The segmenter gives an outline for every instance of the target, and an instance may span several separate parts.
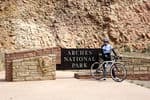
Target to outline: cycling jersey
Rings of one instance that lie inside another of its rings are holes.
[[[110,44],[106,44],[108,45],[103,45],[101,49],[102,49],[102,53],[104,54],[108,54],[109,53],[110,55],[113,48]]]

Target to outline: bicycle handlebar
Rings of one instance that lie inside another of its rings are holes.
[[[122,57],[118,56],[111,55],[112,60],[115,60],[122,59]]]

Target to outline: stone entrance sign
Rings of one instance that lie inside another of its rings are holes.
[[[55,47],[53,48],[46,48],[33,50],[15,51],[13,53],[13,51],[5,53],[5,67],[6,73],[5,77],[6,81],[11,81],[34,80],[54,79],[55,79],[55,72],[54,72],[56,68],[56,64],[60,64],[61,63],[60,58],[60,48]],[[56,56],[52,55],[55,54]]]

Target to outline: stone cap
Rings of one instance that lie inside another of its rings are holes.
[[[121,57],[125,57],[138,59],[150,59],[150,57],[138,56],[132,56],[124,55],[120,55]]]
[[[7,54],[13,53],[24,52],[37,51],[38,50],[47,49],[52,48],[50,49],[60,48],[58,47],[48,47],[50,48],[46,47],[48,48],[34,48],[26,49],[14,50],[9,50],[4,52]]]

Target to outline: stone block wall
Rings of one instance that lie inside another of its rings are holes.
[[[122,59],[120,61],[118,60],[119,62],[124,63],[127,70],[127,79],[132,80],[139,80],[150,81],[150,58],[146,57],[140,57],[126,56],[122,56]],[[78,73],[73,74],[75,75],[73,76],[78,79],[85,79],[92,78],[91,74],[88,70],[88,72],[86,71],[82,71]],[[109,75],[111,74],[108,74],[108,77],[110,77]]]
[[[12,65],[13,68],[12,69],[13,74],[12,79],[12,81],[25,81],[40,80],[54,80],[56,75],[55,76],[56,66],[55,55],[49,55],[47,56],[41,56],[26,58],[21,59],[17,60],[13,60]]]
[[[123,56],[121,61],[124,62],[125,66],[126,64],[127,72],[128,76],[127,77],[128,79],[137,80],[150,80],[150,58],[146,57],[139,57],[127,56]]]
[[[127,56],[123,56],[121,61],[124,62],[127,67],[127,68],[129,71],[134,73],[139,72],[144,72],[144,71],[148,73],[150,73],[150,58],[146,57],[135,57]]]
[[[6,81],[12,81],[13,79],[13,61],[15,61],[27,58],[41,56],[46,56],[50,54],[56,54],[56,64],[60,64],[61,62],[61,58],[60,60],[61,53],[60,55],[61,51],[60,52],[61,48],[55,47],[53,48],[47,48],[32,50],[28,50],[24,51],[26,50],[21,51],[9,52],[5,53],[5,70],[6,72],[5,77]]]

